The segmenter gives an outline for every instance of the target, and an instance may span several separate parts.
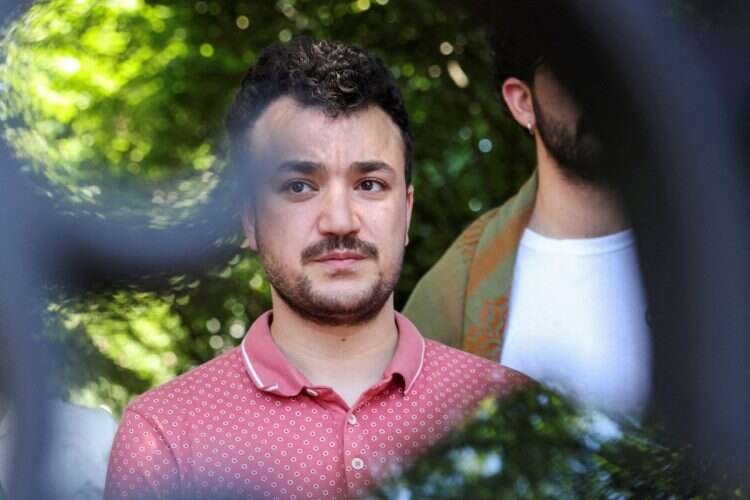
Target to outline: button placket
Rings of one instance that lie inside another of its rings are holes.
[[[343,425],[345,430],[344,435],[344,463],[346,466],[346,472],[347,482],[351,495],[357,496],[357,492],[361,490],[372,481],[368,464],[369,450],[366,440],[367,429],[364,428],[359,418],[354,414],[355,408],[353,408],[345,415]]]

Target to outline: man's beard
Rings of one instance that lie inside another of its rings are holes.
[[[381,272],[373,285],[353,301],[348,297],[328,297],[316,293],[309,278],[303,275],[291,276],[285,272],[282,265],[277,262],[265,251],[259,238],[258,251],[270,283],[278,295],[289,307],[303,318],[321,325],[330,326],[349,326],[365,324],[374,318],[382,309],[394,290],[400,275],[403,259],[403,249],[396,268],[388,277]],[[339,236],[328,238],[306,248],[302,253],[301,259],[304,264],[323,254],[339,249],[354,250],[369,258],[377,260],[378,254],[376,247],[352,236]]]
[[[533,103],[536,120],[537,130],[541,139],[551,156],[555,159],[564,175],[572,182],[605,186],[611,185],[611,173],[607,171],[604,161],[602,147],[587,118],[583,113],[574,125],[569,125],[555,119],[544,113],[535,97]]]

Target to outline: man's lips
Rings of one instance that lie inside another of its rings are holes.
[[[352,251],[337,251],[324,254],[314,259],[313,262],[340,264],[352,263],[356,261],[364,260],[366,257],[358,252]]]

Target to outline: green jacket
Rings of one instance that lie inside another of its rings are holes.
[[[536,172],[525,184],[517,194],[500,207],[491,210],[479,217],[465,230],[427,274],[417,284],[403,311],[424,334],[440,342],[495,361],[499,360],[507,319],[509,295],[512,282],[514,265],[521,236],[529,221],[537,189]]]

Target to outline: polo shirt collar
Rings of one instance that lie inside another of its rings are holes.
[[[272,312],[268,311],[257,318],[248,331],[240,346],[245,368],[250,378],[259,390],[287,397],[293,397],[312,385],[306,377],[292,365],[278,347],[271,336],[270,327]],[[392,360],[382,376],[384,381],[399,375],[404,384],[404,395],[409,392],[422,371],[425,351],[425,341],[414,324],[401,314],[395,312],[395,320],[399,335],[398,342]]]
[[[395,313],[395,320],[399,335],[397,346],[390,364],[384,373],[384,379],[387,379],[394,375],[400,375],[404,383],[404,393],[408,394],[421,373],[424,362],[426,344],[424,339],[414,324],[403,315],[399,313]]]

